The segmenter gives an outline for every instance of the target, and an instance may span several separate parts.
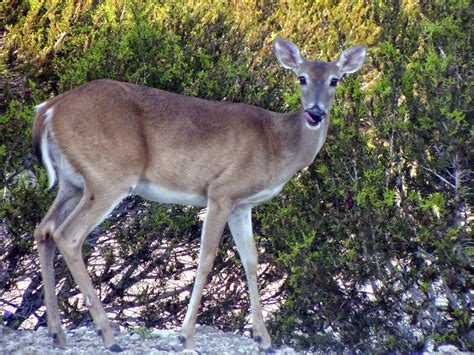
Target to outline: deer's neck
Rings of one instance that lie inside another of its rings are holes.
[[[290,126],[287,132],[290,133],[288,137],[289,141],[287,143],[290,150],[290,155],[292,160],[291,164],[296,171],[303,169],[312,163],[322,147],[326,139],[329,125],[329,116],[324,119],[317,128],[309,127],[303,110],[301,110],[288,116],[286,122]]]

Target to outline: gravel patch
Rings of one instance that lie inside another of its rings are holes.
[[[52,339],[48,336],[46,328],[40,328],[35,331],[29,330],[13,331],[0,325],[0,354],[11,355],[43,355],[76,354],[80,355],[91,354],[115,354],[104,348],[101,339],[91,327],[81,327],[66,331],[68,344],[66,349],[53,348]],[[131,331],[123,329],[117,337],[117,341],[124,350],[121,354],[149,354],[153,355],[181,353],[183,349],[178,339],[179,331],[173,330],[143,329],[139,328]],[[254,341],[248,337],[228,332],[224,332],[208,326],[198,326],[196,330],[196,351],[205,354],[259,354],[258,349]],[[276,352],[283,355],[294,353],[294,349],[285,347]]]
[[[30,330],[23,330],[15,331],[0,325],[0,355],[61,355],[65,354],[84,355],[116,354],[104,348],[102,341],[93,328],[84,326],[74,329],[66,330],[68,345],[66,349],[53,348],[52,340],[47,333],[47,328],[40,328],[36,331]],[[124,351],[119,354],[130,355],[149,355],[180,354],[198,354],[190,351],[183,352],[183,348],[178,339],[179,331],[175,330],[164,330],[141,328],[121,330],[117,337],[117,341]],[[197,351],[202,354],[216,355],[263,354],[259,352],[255,342],[250,337],[223,331],[207,326],[197,326],[195,335]],[[436,348],[428,343],[421,355],[442,354],[466,355],[471,353],[461,351],[454,346],[447,344],[440,345]],[[287,346],[283,346],[274,352],[275,355],[291,355],[296,354],[295,350]],[[320,352],[313,353],[305,351],[297,354],[324,354]],[[345,351],[342,354],[350,354],[353,352]]]

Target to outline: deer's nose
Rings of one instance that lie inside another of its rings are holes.
[[[323,120],[327,113],[323,110],[317,105],[314,106],[305,110],[305,111],[309,117],[308,118],[308,123],[311,125],[316,125]]]
[[[317,105],[314,106],[306,110],[313,118],[323,119],[326,114],[327,113],[323,110]]]

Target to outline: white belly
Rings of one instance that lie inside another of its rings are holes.
[[[140,196],[148,200],[169,204],[173,204],[190,205],[200,207],[205,207],[208,203],[207,197],[200,195],[186,192],[174,191],[152,183],[147,180],[140,180],[139,182],[133,190],[132,193]],[[282,184],[277,186],[268,188],[258,192],[253,195],[240,200],[239,200],[237,204],[243,204],[258,205],[276,196],[283,188],[284,184]]]
[[[174,191],[160,186],[152,183],[146,180],[140,180],[132,192],[132,193],[140,196],[148,200],[169,204],[174,204],[189,205],[201,207],[207,206],[207,197],[196,194],[184,192]]]
[[[257,193],[249,197],[243,199],[239,201],[239,204],[244,204],[257,205],[269,200],[274,197],[281,192],[282,188],[283,188],[284,184],[282,184],[277,186],[268,188],[260,191]]]

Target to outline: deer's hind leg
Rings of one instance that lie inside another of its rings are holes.
[[[115,206],[119,202],[128,194],[129,188],[121,188],[119,183],[116,185],[112,184],[104,190],[101,186],[92,186],[86,184],[82,197],[79,203],[58,228],[54,231],[53,236],[55,242],[84,298],[84,302],[92,317],[98,334],[101,335],[105,346],[112,351],[121,351],[121,348],[115,342],[115,336],[103,306],[93,287],[92,283],[82,257],[82,246],[85,239],[90,232],[101,222],[106,218],[108,214]]]
[[[54,266],[54,261],[56,246],[52,236],[55,228],[61,224],[69,214],[78,204],[82,195],[82,189],[74,185],[67,180],[60,178],[58,193],[48,213],[34,231],[34,235],[38,249],[41,272],[43,281],[44,297],[46,308],[48,327],[48,331],[53,340],[55,346],[62,347],[66,347],[66,339],[65,334],[61,326],[58,303],[55,287]]]

